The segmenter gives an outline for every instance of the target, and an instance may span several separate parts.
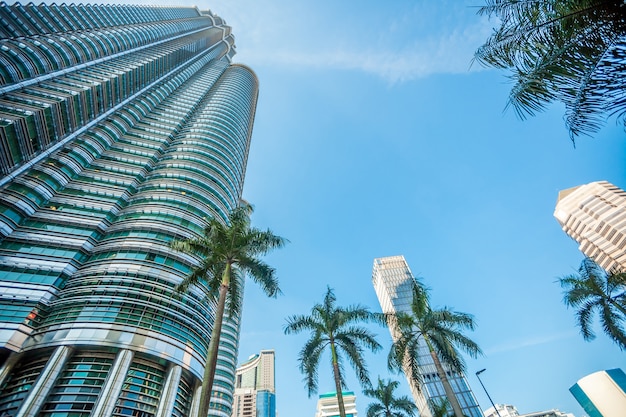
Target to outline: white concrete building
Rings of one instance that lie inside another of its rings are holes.
[[[315,417],[340,417],[339,409],[336,392],[333,392],[319,395]],[[342,392],[345,411],[346,413],[346,417],[357,417],[356,398],[353,392],[347,391]]]
[[[626,192],[616,186],[605,181],[598,181],[564,190],[559,193],[554,215],[566,233],[579,243],[579,249],[588,257],[592,259],[605,270],[609,271],[614,268],[626,270]]]

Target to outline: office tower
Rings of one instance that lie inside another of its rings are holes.
[[[626,409],[626,374],[620,369],[613,369],[593,373],[584,377],[571,387],[570,391],[578,402],[588,414],[591,417],[623,417]]]
[[[372,279],[375,291],[381,306],[383,313],[411,312],[410,305],[413,297],[412,288],[416,281],[408,265],[403,256],[391,256],[393,257],[378,258],[374,260]],[[446,398],[444,389],[427,346],[423,344],[420,348],[420,353],[418,359],[420,372],[423,381],[421,385],[408,376],[412,373],[408,369],[404,370],[412,394],[419,411],[421,417],[431,417],[432,413],[429,407],[429,401],[438,401],[442,398]],[[444,365],[448,378],[464,414],[470,417],[481,417],[482,413],[472,392],[463,375],[451,371]],[[400,335],[398,329],[389,328],[393,341],[399,340]]]
[[[200,382],[214,318],[214,304],[198,286],[183,295],[173,290],[198,262],[196,258],[169,249],[170,240],[200,235],[209,217],[226,221],[228,212],[240,202],[258,90],[256,75],[247,67],[230,63],[235,50],[231,30],[218,15],[189,7],[16,4],[0,3],[0,274],[0,415],[24,417],[196,416]],[[239,316],[226,317],[209,415],[230,417],[239,335]]]
[[[605,181],[598,181],[564,190],[559,193],[554,215],[566,233],[579,243],[579,249],[587,256],[607,271],[614,269],[626,270],[626,192],[619,188]]]
[[[339,417],[340,415],[336,392],[327,393],[319,395],[315,417]],[[357,417],[356,398],[353,392],[349,391],[342,391],[345,412],[347,417]]]
[[[276,417],[275,388],[275,354],[273,350],[262,350],[260,353],[252,356],[244,363],[237,368],[235,386],[232,417]]]

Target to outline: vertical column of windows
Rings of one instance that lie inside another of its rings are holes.
[[[28,26],[29,35],[41,33],[45,31],[40,22],[33,16],[26,12],[23,6],[19,2],[10,7],[14,15],[18,17],[19,21],[26,26]]]
[[[17,22],[14,22],[9,13],[9,9],[10,10],[5,2],[0,2],[0,33],[2,36],[2,38],[9,38],[14,36],[18,36],[21,34],[21,30],[17,26]]]
[[[192,380],[184,374],[183,374],[180,380],[173,410],[172,417],[188,417],[191,405],[191,401],[193,397]]]
[[[13,369],[11,374],[0,388],[0,415],[4,414],[10,416],[15,414],[23,402],[31,388],[45,366],[50,356],[50,351],[38,351],[37,353],[25,355]]]
[[[89,351],[83,351],[76,354],[69,360],[47,398],[38,416],[43,417],[88,417],[98,397],[115,357],[113,353]]]
[[[58,15],[55,10],[53,10],[52,6],[46,5],[38,6],[41,13],[52,26],[52,32],[66,32],[70,30],[69,26],[66,23],[63,18]]]
[[[113,412],[112,417],[123,417],[130,416],[153,417],[156,413],[161,392],[162,392],[165,375],[165,368],[153,361],[143,360],[137,357],[131,365],[128,373],[125,379],[122,391]]]

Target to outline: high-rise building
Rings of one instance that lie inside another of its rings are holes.
[[[413,297],[412,289],[416,280],[403,256],[393,256],[374,259],[372,281],[383,312],[394,314],[400,312],[411,313],[410,305]],[[418,408],[421,417],[432,417],[429,401],[438,401],[443,398],[447,398],[433,360],[425,343],[420,346],[418,360],[422,383],[409,378],[411,373],[409,369],[404,370],[412,394]],[[468,417],[481,417],[482,413],[464,375],[453,372],[444,365],[448,379],[463,411]],[[394,341],[399,340],[400,334],[396,328],[390,327],[389,330]]]
[[[200,384],[216,306],[198,286],[181,295],[174,288],[198,262],[197,258],[169,249],[170,240],[201,235],[208,218],[226,221],[228,212],[240,203],[259,83],[250,68],[230,63],[235,52],[232,31],[218,15],[192,7],[123,6],[82,4],[1,4],[0,9],[0,416],[81,417],[137,416],[148,417],[196,416]],[[239,337],[239,316],[225,318],[209,415],[230,417]]]
[[[554,215],[566,233],[579,243],[579,249],[587,256],[607,271],[614,269],[626,270],[626,192],[607,181],[598,181],[564,190],[559,193]]]
[[[589,417],[623,417],[626,409],[626,375],[620,368],[596,372],[584,377],[571,387],[570,391],[575,398],[582,407],[588,413]]]
[[[319,395],[315,417],[339,417],[340,415],[336,391],[329,393]],[[342,395],[346,417],[357,417],[356,401],[356,397],[352,391],[342,391]]]
[[[275,352],[272,350],[262,350],[260,353],[252,356],[244,363],[237,368],[235,386],[232,417],[276,417],[275,382]]]
[[[574,417],[574,415],[570,413],[564,413],[556,409],[549,410],[545,411],[534,412],[523,414],[519,414],[516,407],[511,405],[495,404],[495,408],[493,407],[488,408],[484,413],[484,417]]]

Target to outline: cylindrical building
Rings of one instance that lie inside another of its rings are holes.
[[[199,287],[184,295],[173,291],[198,260],[169,249],[170,240],[198,235],[209,218],[226,219],[228,212],[240,202],[258,91],[258,80],[249,68],[231,63],[235,44],[229,27],[215,14],[185,7],[0,4],[0,280],[0,416],[106,417],[111,416],[193,416],[197,408],[198,392],[214,317],[214,304]],[[239,317],[225,318],[210,415],[230,417],[239,337]]]

